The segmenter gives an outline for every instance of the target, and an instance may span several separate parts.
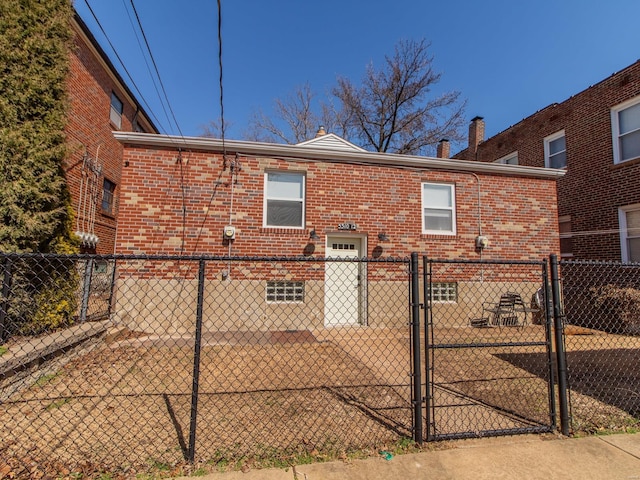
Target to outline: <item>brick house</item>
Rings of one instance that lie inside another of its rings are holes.
[[[405,257],[415,251],[433,258],[539,260],[559,249],[556,201],[556,180],[565,174],[562,170],[524,167],[367,152],[334,135],[326,134],[295,146],[202,138],[184,138],[136,133],[115,132],[115,136],[125,146],[116,252],[120,254],[171,255],[349,257]],[[316,305],[320,313],[299,315],[322,326],[332,323],[329,305],[347,303],[328,296],[340,296],[347,290],[331,284],[335,268],[340,269],[340,277],[352,276],[358,290],[356,302],[384,285],[406,285],[406,272],[392,279],[383,266],[369,265],[367,271],[321,263],[305,273],[290,271],[283,277],[305,290],[304,301]],[[262,303],[259,308],[252,304],[251,311],[258,312],[249,324],[269,326],[269,272],[251,278],[243,269],[222,264],[207,271],[208,293],[224,299],[230,278],[236,283],[246,282],[241,294]],[[372,325],[406,321],[406,317],[389,320],[406,308],[406,293],[393,301],[388,298],[378,319],[371,311],[365,321],[354,309],[354,318],[345,320],[342,314],[339,322]],[[131,310],[136,301],[149,298],[149,292],[161,285],[150,281],[147,266],[122,291],[129,296],[120,303]],[[164,272],[163,297],[195,289]],[[160,318],[165,307],[142,306],[139,312],[127,312],[128,318]],[[464,283],[482,281],[476,278],[458,279],[456,295],[465,296]],[[207,318],[229,317],[228,313],[208,312]],[[119,282],[128,282],[126,271],[120,270]],[[538,289],[534,281],[528,288]]]
[[[82,252],[107,254],[114,253],[115,237],[119,208],[123,147],[113,136],[112,130],[156,133],[157,129],[142,108],[86,25],[76,12],[72,20],[73,42],[69,62],[68,87],[69,108],[66,135],[69,154],[63,166],[70,191],[75,215],[74,229],[81,240]]]
[[[550,105],[494,136],[484,141],[484,121],[478,117],[472,120],[469,132],[469,147],[453,156],[458,159],[565,169],[567,174],[558,180],[558,205],[562,255],[568,258],[640,262],[640,148],[640,60],[564,101]]]

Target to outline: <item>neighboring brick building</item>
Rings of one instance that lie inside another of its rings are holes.
[[[548,106],[489,139],[483,141],[484,121],[478,117],[471,122],[468,148],[453,157],[460,159],[543,167],[547,166],[566,169],[566,176],[558,180],[558,204],[562,251],[563,256],[578,259],[640,261],[640,60],[561,103]]]
[[[281,145],[200,138],[175,138],[159,135],[117,132],[115,136],[125,145],[120,214],[115,251],[120,254],[148,254],[240,256],[405,257],[414,251],[432,258],[539,260],[559,250],[556,205],[556,180],[565,172],[551,169],[529,168],[367,152],[330,133],[299,145]],[[380,273],[382,268],[371,264],[366,272],[352,272],[357,287],[373,289],[377,283],[392,281]],[[327,286],[331,264],[320,265],[313,274],[317,295],[341,294]],[[216,291],[231,272],[222,262],[219,270],[206,272],[213,285],[206,291]],[[253,291],[261,286],[248,280],[239,267],[230,275],[236,281],[247,281],[246,295],[264,299],[264,295]],[[126,290],[132,301],[149,296],[132,290],[146,288],[143,281],[151,275],[145,268],[145,276],[137,278]],[[490,244],[483,249],[478,247],[478,237],[486,237]],[[482,283],[482,278],[454,279]],[[397,298],[405,307],[406,294]],[[407,282],[406,275],[393,281]],[[293,280],[309,280],[292,274]],[[127,276],[121,270],[120,281]],[[148,308],[144,315],[153,317]],[[533,291],[540,286],[533,281]],[[395,306],[390,298],[388,308]]]
[[[133,95],[80,17],[76,14],[72,21],[74,40],[70,60],[68,81],[69,103],[68,120],[66,131],[69,154],[64,166],[67,181],[71,194],[75,217],[74,229],[81,238],[83,252],[113,253],[119,207],[123,146],[113,137],[112,130],[157,132],[156,128],[141,108]]]

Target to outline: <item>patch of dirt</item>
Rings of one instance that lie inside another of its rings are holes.
[[[258,343],[203,346],[200,353],[195,453],[197,464],[215,463],[293,455],[335,455],[352,450],[386,445],[411,436],[411,405],[409,384],[391,384],[344,349],[331,342],[317,342],[312,334],[284,333],[270,336],[269,343]],[[194,352],[191,346],[138,346],[144,338],[136,332],[128,332],[129,345],[121,338],[71,361],[53,375],[49,375],[0,405],[0,418],[5,434],[0,444],[1,457],[9,459],[16,465],[27,464],[44,474],[53,470],[70,473],[107,471],[128,478],[144,471],[186,469],[192,415]],[[387,355],[407,366],[407,352],[386,351]],[[386,352],[370,351],[382,359]]]

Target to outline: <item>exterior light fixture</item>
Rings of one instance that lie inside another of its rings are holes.
[[[382,232],[378,234],[378,240],[384,242],[389,241],[389,237],[387,236],[385,232]]]
[[[314,241],[318,241],[322,239],[320,237],[317,233],[314,228],[310,233],[310,240]]]

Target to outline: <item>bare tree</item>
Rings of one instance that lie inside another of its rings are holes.
[[[204,137],[213,138],[222,138],[223,134],[221,126],[222,126],[221,120],[217,119],[218,120],[212,120],[208,123],[200,126],[200,136]],[[224,125],[224,129],[226,133],[233,124],[233,123],[225,120]]]
[[[404,40],[397,43],[393,57],[386,56],[382,68],[376,69],[371,63],[367,68],[364,78],[359,86],[345,77],[338,77],[336,86],[331,89],[328,102],[322,101],[313,102],[316,98],[308,83],[298,88],[291,94],[275,101],[272,117],[259,110],[254,113],[244,137],[251,140],[273,142],[297,143],[313,138],[319,126],[369,150],[394,153],[427,155],[434,154],[437,142],[444,138],[454,142],[463,141],[464,113],[466,102],[461,100],[459,92],[455,91],[434,95],[431,90],[441,80],[441,74],[434,71],[433,58],[429,53],[430,43],[424,40]],[[319,108],[314,111],[314,102]]]
[[[405,154],[424,154],[430,152],[440,139],[445,138],[454,141],[462,141],[461,130],[464,124],[464,111],[466,102],[460,102],[460,93],[456,91],[445,93],[430,99],[431,88],[440,81],[441,75],[433,70],[433,58],[428,52],[430,44],[425,41],[406,40],[397,43],[393,57],[385,56],[385,63],[382,69],[376,70],[373,65],[369,65],[361,86],[356,86],[348,79],[340,77],[332,93],[340,101],[347,124],[348,138],[366,148],[381,152],[391,152]]]
[[[339,128],[337,121],[340,116],[331,104],[319,102],[320,114],[315,112],[313,106],[315,95],[308,83],[299,87],[291,94],[282,99],[276,99],[273,107],[274,115],[269,117],[261,109],[254,112],[249,124],[249,130],[244,136],[250,140],[272,142],[283,142],[291,144],[299,143],[314,137],[320,125],[329,131],[335,131],[344,132],[344,128]]]

